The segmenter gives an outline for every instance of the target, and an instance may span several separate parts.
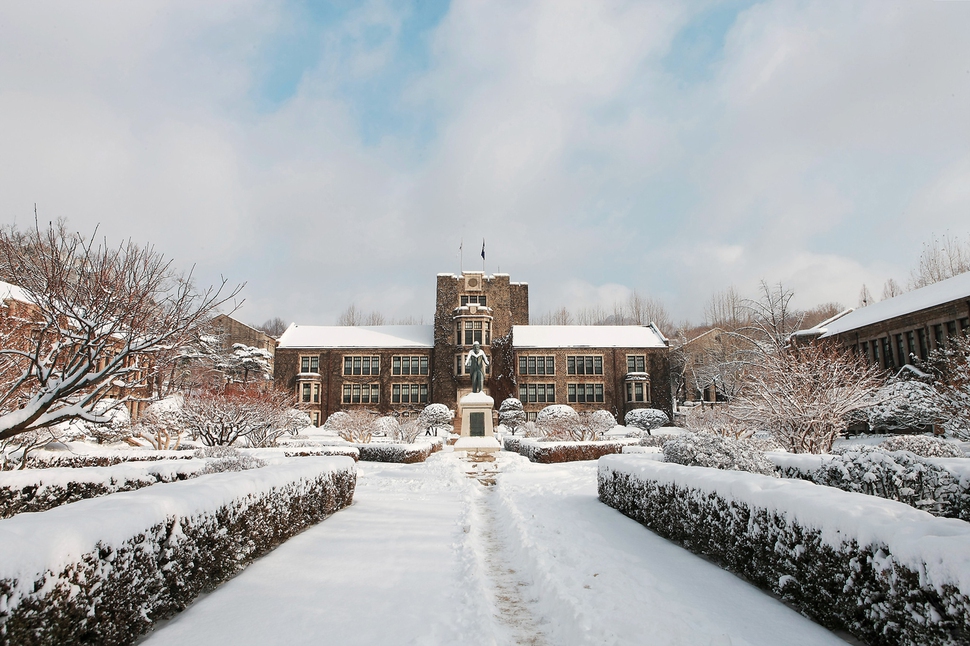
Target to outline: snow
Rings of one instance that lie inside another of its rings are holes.
[[[779,512],[806,528],[819,529],[822,540],[836,548],[853,538],[860,545],[885,544],[896,560],[919,572],[925,572],[931,582],[938,586],[949,581],[962,590],[970,590],[970,524],[961,520],[938,518],[905,504],[859,493],[848,492],[799,480],[772,478],[749,473],[679,465],[646,460],[636,455],[627,456],[613,455],[599,459],[600,468],[627,473],[646,479],[711,493],[752,506]]]
[[[517,455],[502,452],[495,463],[464,462],[451,452],[435,454],[426,463],[411,465],[360,463],[354,504],[284,544],[147,638],[145,646],[304,644],[535,645],[623,644],[696,645],[720,644],[818,646],[845,644],[840,639],[737,577],[659,537],[597,500],[595,462],[538,466]],[[494,487],[481,486],[489,477],[496,479]]]
[[[303,326],[293,323],[279,339],[278,348],[434,348],[434,325],[343,326]]]
[[[174,516],[183,517],[217,509],[245,496],[269,491],[303,477],[312,478],[326,472],[354,468],[352,458],[340,457],[313,458],[307,457],[248,471],[244,478],[238,473],[218,473],[178,482],[158,484],[138,490],[78,501],[39,513],[23,513],[0,522],[0,579],[18,579],[21,585],[30,586],[40,573],[47,571],[60,572],[69,564],[76,562],[82,555],[93,551],[98,543],[115,548],[145,530]]]
[[[513,346],[519,348],[660,348],[667,347],[666,342],[653,326],[644,326],[535,325],[515,325],[512,332]]]
[[[32,303],[34,302],[28,293],[22,288],[16,285],[2,281],[0,281],[0,301],[13,300],[25,303]]]
[[[483,404],[493,406],[494,404],[494,399],[482,391],[477,393],[472,392],[463,396],[460,401],[460,405],[477,404]]]
[[[206,460],[194,458],[180,460],[164,460],[152,462],[132,462],[104,467],[83,467],[79,468],[63,467],[17,470],[0,472],[0,487],[15,489],[38,485],[67,487],[71,483],[77,482],[111,484],[141,479],[151,474],[157,474],[166,479],[175,479],[178,474],[194,474],[205,468]]]
[[[954,301],[966,299],[970,294],[970,271],[948,279],[853,311],[823,327],[817,327],[823,332],[819,338],[829,337],[862,327]]]
[[[495,437],[474,437],[466,436],[460,438],[453,446],[454,450],[474,450],[497,451],[502,448]]]

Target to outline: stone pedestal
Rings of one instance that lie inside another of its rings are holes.
[[[501,448],[493,433],[492,416],[494,401],[491,397],[483,393],[470,393],[461,398],[459,402],[459,409],[461,413],[461,436],[454,446],[454,451],[497,451]]]

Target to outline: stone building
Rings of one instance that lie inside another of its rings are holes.
[[[669,343],[655,326],[529,326],[529,295],[527,283],[511,282],[509,275],[467,271],[460,275],[438,274],[436,281],[436,306],[433,325],[348,327],[291,325],[281,337],[276,353],[276,383],[294,389],[317,425],[338,409],[361,408],[385,414],[414,415],[432,401],[455,409],[460,398],[472,390],[465,364],[468,352],[477,341],[489,358],[484,390],[498,402],[511,395],[520,398],[530,419],[550,403],[568,404],[580,410],[608,409],[621,420],[628,410],[641,407],[659,408],[671,416]]]
[[[274,355],[277,344],[277,340],[262,331],[245,324],[228,315],[220,314],[213,318],[211,325],[214,331],[223,338],[223,343],[228,347],[238,343],[267,351]]]
[[[849,310],[810,329],[796,333],[799,339],[831,339],[867,358],[871,362],[886,369],[898,369],[913,362],[914,358],[925,359],[930,351],[946,344],[948,338],[961,334],[967,334],[970,329],[970,272],[858,309]]]

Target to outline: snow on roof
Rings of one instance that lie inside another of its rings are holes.
[[[6,282],[0,281],[0,301],[14,300],[26,303],[31,303],[33,302],[28,294],[23,288]]]
[[[950,302],[970,297],[970,271],[954,277],[853,311],[824,326],[818,326],[822,333],[819,338],[824,338]]]
[[[652,326],[594,326],[572,325],[515,325],[513,329],[513,346],[517,348],[567,348],[572,347],[605,348],[609,347],[636,348],[664,348],[666,344],[662,336]]]
[[[303,326],[293,323],[280,338],[278,348],[432,348],[434,344],[434,325],[341,326]]]

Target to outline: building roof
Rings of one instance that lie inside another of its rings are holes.
[[[33,303],[28,293],[23,288],[6,282],[0,281],[0,301],[13,300],[28,303]]]
[[[659,348],[667,347],[667,340],[652,326],[595,326],[573,325],[515,325],[513,329],[513,347],[520,348]]]
[[[817,328],[822,332],[819,338],[825,338],[909,314],[957,300],[970,298],[970,271],[954,277],[853,311],[825,324],[821,324]]]
[[[341,326],[314,326],[298,325],[293,323],[279,339],[278,349],[295,348],[434,348],[434,325]]]

